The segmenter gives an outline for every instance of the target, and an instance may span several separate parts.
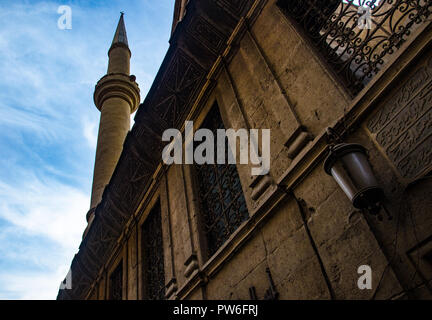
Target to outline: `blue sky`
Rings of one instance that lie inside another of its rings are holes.
[[[96,82],[107,72],[107,54],[119,17],[119,12],[124,11],[129,43],[132,53],[131,70],[137,77],[143,100],[167,51],[174,4],[174,0],[131,0],[65,1],[1,0],[0,5],[0,299],[55,299],[59,285],[67,273],[73,256],[77,251],[86,224],[85,215],[89,207],[99,114],[93,103],[93,93]],[[60,5],[69,5],[72,9],[72,30],[60,30],[56,24],[61,15],[56,12]]]

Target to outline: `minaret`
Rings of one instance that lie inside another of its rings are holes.
[[[94,97],[94,103],[101,113],[96,154],[92,189],[90,210],[87,214],[87,219],[89,226],[94,216],[94,210],[101,200],[104,189],[109,182],[121,154],[125,138],[130,128],[130,115],[135,112],[139,104],[140,96],[138,85],[135,81],[135,77],[130,75],[130,63],[131,53],[129,49],[123,13],[122,12],[113,41],[108,52],[109,60],[107,74],[99,80],[95,88]]]

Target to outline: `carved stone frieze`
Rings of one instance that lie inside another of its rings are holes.
[[[432,56],[426,61],[425,61],[388,101],[369,121],[367,125],[368,130],[375,135],[376,140],[384,150],[403,178],[411,181],[432,169]]]
[[[235,16],[240,16],[243,12],[245,8],[248,1],[249,0],[216,0],[216,3],[227,11],[231,14]]]
[[[140,200],[139,198],[144,187],[149,181],[152,175],[154,168],[154,166],[150,159],[146,159],[144,156],[140,156],[129,148],[128,152],[124,153],[121,159],[122,166],[118,166],[116,170],[111,184],[110,185],[110,190],[113,194],[113,197],[118,200],[118,205],[121,209],[129,214],[132,214]]]
[[[151,103],[154,111],[161,115],[162,119],[168,123],[172,127],[176,127],[182,118],[190,101],[195,95],[200,83],[205,77],[205,70],[195,62],[180,49],[178,49],[173,58],[172,62],[164,76],[158,91],[153,98]]]
[[[197,16],[192,21],[188,29],[188,33],[200,43],[212,52],[216,54],[220,52],[224,45],[226,41],[226,36],[213,25],[208,21],[205,18]]]

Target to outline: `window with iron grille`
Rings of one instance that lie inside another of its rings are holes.
[[[149,214],[142,227],[142,239],[143,261],[143,287],[144,299],[149,300],[161,300],[165,299],[165,286],[164,263],[164,257],[162,231],[160,202],[158,200],[157,202]]]
[[[389,56],[403,44],[411,33],[423,22],[427,20],[432,13],[432,1],[427,0],[278,0],[277,4],[308,36],[323,55],[324,59],[328,62],[344,84],[352,94],[358,93],[379,71],[389,58]]]
[[[114,271],[111,273],[110,278],[110,284],[109,289],[110,287],[110,292],[109,299],[112,300],[122,300],[123,282],[123,272],[122,261],[121,261]]]
[[[208,257],[212,256],[226,241],[229,237],[249,216],[239,177],[236,164],[228,164],[227,156],[228,154],[228,142],[226,141],[225,149],[226,151],[226,164],[212,164],[194,165],[198,182],[201,205],[204,217],[205,227],[205,232],[207,240]],[[225,129],[217,104],[215,104],[207,116],[201,128],[210,129],[216,138],[217,129]]]

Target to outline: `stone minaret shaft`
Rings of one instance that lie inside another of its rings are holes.
[[[128,46],[127,36],[124,21],[123,13],[122,12],[113,41],[108,53],[109,59],[108,70],[106,75],[100,79],[95,88],[94,99],[95,104],[101,113],[98,137],[92,189],[90,210],[87,217],[89,224],[93,218],[95,209],[101,200],[105,187],[109,182],[116,166],[122,151],[125,138],[130,128],[130,115],[137,109],[140,99],[139,89],[134,76],[130,76],[130,63],[131,53]]]

